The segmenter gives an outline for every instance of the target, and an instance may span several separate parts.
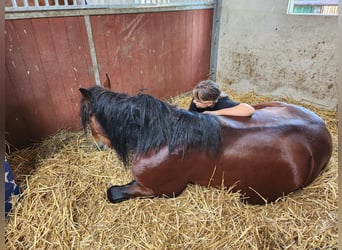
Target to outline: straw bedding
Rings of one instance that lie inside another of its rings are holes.
[[[125,184],[131,180],[130,170],[123,167],[112,150],[99,151],[92,147],[92,139],[81,132],[59,131],[51,137],[29,148],[13,152],[9,157],[12,169],[23,192],[21,201],[17,197],[13,198],[14,207],[6,225],[6,249],[228,249],[337,249],[338,234],[337,229],[337,116],[336,112],[318,109],[307,105],[303,105],[317,113],[326,121],[333,136],[334,146],[333,156],[326,170],[309,186],[276,202],[262,206],[252,206],[241,203],[238,193],[232,193],[226,189],[216,189],[191,185],[177,198],[134,199],[117,204],[110,204],[106,198],[106,190],[110,185]],[[229,91],[232,99],[253,104],[271,99],[250,93],[241,95]],[[187,109],[190,101],[190,95],[182,95],[169,101]]]

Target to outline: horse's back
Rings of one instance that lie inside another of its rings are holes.
[[[299,140],[308,147],[315,149],[318,155],[320,150],[325,151],[329,158],[330,158],[332,147],[331,135],[323,119],[313,112],[303,107],[286,103],[276,102],[271,102],[267,103],[263,103],[259,105],[255,105],[255,113],[250,117],[219,117],[223,130],[223,134],[229,134],[229,138],[232,134],[247,135],[257,134],[261,137],[272,134],[279,139],[284,142],[288,140],[294,141],[294,137]]]
[[[311,127],[312,125],[324,127],[325,129],[325,123],[318,115],[311,111],[305,108],[298,106],[281,102],[265,102],[253,106],[255,109],[255,113],[250,117],[232,117],[222,116],[219,118],[221,123],[223,127],[229,127],[241,129],[244,128],[262,128],[282,126],[302,126]]]

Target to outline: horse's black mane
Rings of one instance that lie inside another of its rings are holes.
[[[157,151],[162,146],[168,144],[170,154],[175,150],[180,148],[184,155],[189,148],[205,149],[207,153],[219,154],[221,144],[221,128],[217,117],[210,115],[205,115],[191,112],[181,109],[155,98],[151,95],[139,93],[137,96],[131,96],[106,90],[98,86],[88,88],[90,95],[90,105],[85,105],[83,100],[81,106],[82,123],[85,128],[89,120],[90,113],[94,114],[97,120],[106,133],[118,155],[125,164],[129,162],[130,151],[136,155],[143,154],[154,149]]]

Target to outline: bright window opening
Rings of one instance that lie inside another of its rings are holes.
[[[307,15],[338,15],[338,0],[289,0],[288,10],[288,14]]]

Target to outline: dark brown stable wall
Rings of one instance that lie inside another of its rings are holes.
[[[65,17],[11,20],[5,20],[6,62],[6,140],[16,147],[21,148],[31,145],[33,141],[38,141],[60,129],[68,129],[77,130],[81,128],[79,116],[80,95],[78,91],[78,87],[88,87],[94,85],[95,81],[84,17]],[[146,88],[148,93],[161,98],[167,98],[191,90],[198,81],[208,78],[210,63],[211,36],[213,9],[200,10],[148,13],[107,15],[91,16],[91,23],[96,55],[101,81],[105,81],[105,73],[108,73],[111,79],[113,91],[135,94],[142,88]]]

